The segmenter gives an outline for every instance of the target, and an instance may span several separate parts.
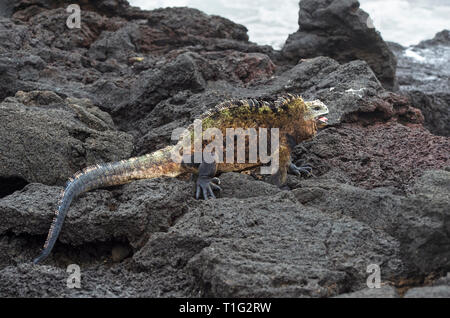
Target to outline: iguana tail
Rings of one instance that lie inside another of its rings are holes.
[[[59,206],[56,212],[41,254],[33,261],[34,265],[45,259],[50,253],[58,237],[62,227],[64,219],[67,213],[72,200],[83,193],[96,188],[123,184],[137,179],[154,178],[162,176],[169,176],[174,177],[180,175],[183,171],[181,165],[176,163],[171,160],[171,152],[173,145],[140,157],[131,158],[127,160],[90,167],[74,175],[68,182],[62,194]]]

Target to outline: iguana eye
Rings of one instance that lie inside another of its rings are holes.
[[[321,109],[319,108],[321,107],[317,106],[313,109],[317,111]]]

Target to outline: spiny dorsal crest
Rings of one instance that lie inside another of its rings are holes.
[[[208,110],[201,115],[199,119],[204,119],[210,116],[218,113],[221,111],[234,108],[238,108],[244,106],[248,106],[251,108],[269,107],[271,110],[276,111],[283,106],[296,99],[300,98],[300,96],[291,94],[287,94],[279,97],[274,101],[267,101],[255,99],[239,99],[241,100],[235,99],[227,100]]]

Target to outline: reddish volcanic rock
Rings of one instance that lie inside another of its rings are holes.
[[[369,125],[379,121],[383,122],[390,119],[395,119],[404,124],[424,124],[424,117],[420,110],[411,106],[410,100],[406,97],[395,93],[387,92],[383,92],[373,98],[367,99],[367,101],[363,102],[363,106],[355,112],[350,112],[344,115],[341,122],[351,122],[358,123],[362,125]]]
[[[296,153],[297,157],[304,159],[316,167],[316,174],[321,174],[331,170],[341,170],[355,185],[370,189],[378,187],[391,186],[404,191],[426,170],[443,168],[450,165],[450,142],[449,138],[434,135],[419,125],[405,126],[393,120],[386,123],[379,123],[371,125],[365,127],[355,123],[344,123],[337,127],[331,127],[319,133],[316,139],[298,147]]]

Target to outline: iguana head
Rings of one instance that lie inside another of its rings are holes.
[[[324,116],[329,113],[327,106],[319,100],[315,100],[311,101],[305,101],[306,109],[304,116],[305,121],[313,119],[316,122],[317,128],[321,128],[327,125],[327,123],[328,119]]]
[[[312,139],[316,134],[318,129],[326,125],[327,119],[324,115],[328,114],[328,109],[326,105],[319,100],[309,101],[304,101],[301,96],[288,94],[289,95],[278,98],[274,103],[276,111],[276,115],[273,120],[274,123],[273,127],[280,127],[280,129],[288,138],[292,144],[297,144],[304,141]]]

